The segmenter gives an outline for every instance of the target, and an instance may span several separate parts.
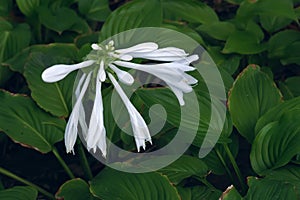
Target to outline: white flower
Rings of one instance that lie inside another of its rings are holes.
[[[146,148],[146,142],[152,143],[150,134],[147,125],[141,115],[130,101],[112,73],[114,73],[120,82],[131,86],[135,80],[130,73],[119,68],[118,66],[143,71],[153,75],[164,81],[176,96],[180,105],[184,105],[183,95],[192,91],[192,85],[197,83],[198,80],[185,72],[196,70],[194,67],[188,66],[193,62],[198,60],[198,55],[193,55],[189,56],[184,50],[174,47],[159,48],[157,44],[152,42],[147,42],[135,45],[131,47],[122,49],[115,49],[113,40],[106,45],[92,44],[91,46],[93,50],[87,55],[86,60],[80,63],[71,65],[58,64],[46,69],[42,74],[42,79],[46,82],[52,83],[61,80],[74,70],[82,69],[83,74],[75,90],[76,101],[66,127],[65,136],[65,144],[67,152],[74,152],[73,148],[76,141],[79,126],[80,127],[88,150],[95,152],[99,148],[105,158],[107,153],[106,140],[106,131],[104,123],[103,102],[101,88],[104,81],[106,81],[107,75],[123,102],[129,114],[131,124],[134,138],[136,143],[137,150],[140,151],[140,147]],[[83,98],[89,89],[95,93],[94,102],[90,119],[87,126],[86,115],[83,105]],[[131,62],[134,58],[138,58],[162,62],[158,64],[139,64]]]

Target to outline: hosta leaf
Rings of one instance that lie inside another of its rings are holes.
[[[163,5],[163,9],[164,17],[169,19],[172,20],[183,20],[187,21],[191,23],[197,23],[208,24],[219,21],[218,17],[214,10],[210,7],[204,3],[191,0],[164,0],[162,1]]]
[[[281,58],[286,56],[286,49],[290,47],[290,45],[298,41],[300,41],[300,35],[298,31],[292,30],[283,30],[285,31],[281,31],[271,37],[268,43],[268,47],[269,57],[274,58],[272,57],[277,57]]]
[[[174,162],[168,166],[159,170],[162,173],[168,177],[172,183],[177,184],[181,182],[183,180],[190,177],[195,176],[201,178],[205,178],[208,172],[208,168],[206,164],[203,161],[196,157],[188,156],[184,155]]]
[[[236,189],[237,188],[234,188],[231,184],[231,186],[227,188],[225,192],[223,192],[222,197],[219,199],[224,200],[240,200],[244,199],[242,197]]]
[[[220,40],[224,40],[224,41],[235,31],[235,27],[232,23],[228,22],[220,22],[218,21],[216,22],[202,25],[197,28],[199,31],[207,34],[211,37]]]
[[[167,200],[173,200],[180,199],[177,191],[175,187],[174,188],[166,177],[154,172],[141,174],[135,173],[126,173],[118,171],[113,170],[108,168],[104,168],[91,182],[91,192],[98,197],[104,200],[119,199],[138,200],[142,199],[147,200],[158,200],[162,199]]]
[[[213,188],[209,188],[205,186],[195,186],[197,187],[192,187],[191,191],[192,195],[192,196],[191,200],[198,200],[203,199],[214,200],[218,200],[222,193],[222,192],[218,190]]]
[[[285,112],[289,112],[295,109],[300,109],[300,97],[298,97],[284,102],[278,105],[271,109],[259,119],[255,127],[255,132],[257,135],[259,131],[268,124],[275,121],[278,121]]]
[[[272,80],[270,79],[268,75],[260,71],[260,67],[253,65],[249,65],[238,77],[235,82],[230,92],[228,103],[230,113],[232,117],[232,121],[235,126],[238,130],[240,134],[244,137],[251,143],[254,139],[255,135],[254,129],[258,119],[270,109],[281,102],[281,95],[279,91]]]
[[[18,6],[18,7],[24,15],[29,16],[33,14],[36,10],[40,4],[40,0],[25,0],[27,1],[21,0],[16,0],[16,2]]]
[[[5,62],[4,65],[8,66],[11,70],[16,71],[20,73],[24,73],[24,67],[28,58],[29,58],[31,53],[37,52],[44,53],[48,55],[55,56],[63,57],[63,58],[67,59],[67,62],[70,62],[74,60],[78,60],[77,52],[77,48],[72,44],[51,43],[53,44],[41,45],[34,45],[27,48],[19,52],[13,57]]]
[[[275,16],[271,16],[261,15],[260,18],[261,23],[264,29],[271,33],[280,30],[282,28],[283,28],[290,24],[292,21],[291,19],[282,17]]]
[[[285,112],[280,119],[276,122],[272,122],[264,127],[258,134],[253,142],[250,155],[250,159],[252,167],[255,172],[259,174],[265,174],[268,170],[277,168],[281,167],[285,165],[291,161],[293,157],[300,153],[300,147],[299,143],[300,139],[300,109],[293,109],[293,110]]]
[[[109,8],[109,1],[107,0],[79,0],[78,2],[78,6],[80,13],[85,15],[87,19],[89,19],[97,21],[104,21],[111,12]]]
[[[283,65],[294,64],[294,63],[298,65],[300,65],[300,54],[298,50],[299,50],[300,46],[300,41],[298,41],[288,46],[289,47],[285,49],[285,56],[280,60]]]
[[[52,57],[46,54],[38,53],[32,53],[30,57],[26,64],[25,69],[24,75],[27,81],[29,87],[31,91],[31,96],[37,103],[40,107],[47,111],[56,116],[63,117],[67,117],[70,112],[72,104],[72,97],[73,87],[75,80],[75,73],[70,74],[68,77],[58,82],[52,83],[46,83],[42,80],[41,75],[44,70],[52,65],[59,63],[67,63],[66,59],[59,57]]]
[[[141,0],[137,0],[125,4],[114,11],[110,15],[105,22],[102,28],[100,33],[100,37],[99,41],[101,42],[106,39],[118,33],[128,30],[140,27],[151,27],[159,26],[162,22],[162,17],[161,6],[160,1],[156,0],[145,1]]]
[[[38,193],[37,190],[31,187],[25,186],[16,186],[14,187],[9,189],[3,190],[0,191],[0,199],[3,200],[36,200],[37,198]]]
[[[43,153],[46,153],[52,150],[52,146],[57,142],[63,140],[63,130],[65,125],[65,121],[54,117],[45,112],[36,106],[36,104],[28,97],[23,96],[19,95],[14,95],[4,91],[0,91],[0,97],[1,101],[0,108],[0,129],[2,130],[11,138],[16,142],[22,144],[22,145],[31,147]]]
[[[1,1],[0,10],[0,16],[5,16],[9,15],[9,13],[12,7],[12,4],[13,2],[9,0],[3,0]]]
[[[274,171],[273,171],[264,178],[249,177],[248,180],[249,189],[247,194],[245,197],[246,200],[254,200],[259,199],[270,200],[279,199],[277,200],[286,199],[300,199],[300,168],[296,166],[287,166],[287,167]]]
[[[261,52],[265,50],[266,48],[265,44],[260,43],[260,39],[257,35],[252,32],[248,31],[235,31],[227,38],[224,49],[221,51],[224,53],[230,53],[249,54],[256,54]]]
[[[297,20],[295,12],[293,8],[293,4],[292,0],[279,0],[275,1],[271,0],[265,0],[263,1],[244,1],[239,8],[237,12],[237,16],[240,18],[247,18],[262,14],[264,15],[271,16],[285,17],[293,20]]]
[[[29,45],[31,35],[29,26],[26,24],[19,24],[14,27],[8,22],[2,19],[0,19],[0,39],[1,37],[0,46],[0,62],[1,62],[11,57],[18,52]]]
[[[285,87],[287,93],[292,97],[296,97],[300,96],[300,90],[299,86],[300,82],[300,76],[293,76],[295,77],[290,77],[285,80],[282,84],[282,85],[280,86]]]
[[[70,180],[64,183],[59,189],[55,196],[56,196],[57,199],[72,200],[94,200],[99,199],[95,197],[90,193],[89,186],[86,182],[79,178],[77,179]]]
[[[46,7],[39,7],[39,15],[41,23],[48,28],[57,32],[60,34],[65,31],[70,30],[76,31],[76,32],[80,33],[84,33],[89,32],[89,28],[85,21],[80,18],[76,13],[75,11],[65,7],[54,9],[52,10]]]

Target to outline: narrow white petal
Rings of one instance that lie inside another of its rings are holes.
[[[125,105],[125,106],[128,111],[130,118],[132,128],[137,148],[138,152],[140,149],[142,146],[145,150],[146,144],[145,145],[146,140],[151,142],[151,137],[147,126],[143,118],[130,101],[123,90],[114,77],[114,76],[109,73],[108,74],[108,75],[114,86],[114,87],[118,93],[122,100]]]
[[[169,85],[170,88],[173,92],[177,98],[180,105],[181,106],[185,105],[184,99],[183,98],[183,94],[182,90],[179,89],[171,85]]]
[[[102,49],[99,45],[94,43],[94,44],[91,45],[91,48],[94,50],[102,50]]]
[[[87,136],[86,140],[87,144],[87,148],[88,150],[93,149],[94,153],[96,152],[97,147],[99,147],[101,151],[104,156],[106,155],[106,131],[104,126],[103,105],[101,90],[101,82],[99,81],[101,74],[100,70],[98,71],[96,82],[96,93],[93,107],[89,124],[89,127]]]
[[[125,71],[121,70],[114,65],[113,64],[109,64],[109,67],[115,72],[118,77],[119,80],[123,83],[128,85],[132,85],[134,81],[134,79],[131,74]]]
[[[188,54],[183,50],[178,48],[172,47],[169,47],[165,48],[159,49],[149,52],[132,52],[129,54],[135,58],[141,58],[158,61],[170,61],[168,62],[174,61],[181,60],[185,58]]]
[[[87,60],[77,64],[70,65],[66,65],[62,64],[54,65],[53,66],[48,68],[44,71],[43,70],[42,77],[43,81],[50,83],[59,81],[66,77],[67,75],[73,71],[78,69],[87,67],[93,64],[95,62],[91,60]]]
[[[121,54],[119,57],[119,59],[126,61],[130,61],[134,58],[130,55],[126,54]]]
[[[193,55],[192,55],[182,59],[183,60],[174,61],[181,64],[188,65],[193,62],[198,60],[199,58],[199,56],[195,54]]]
[[[104,67],[104,62],[105,61],[101,60],[100,65],[100,70],[99,68],[100,72],[99,70],[100,75],[99,78],[101,82],[104,82],[106,78],[106,75]]]
[[[119,49],[115,50],[117,53],[124,54],[131,53],[131,52],[135,53],[139,52],[141,53],[150,52],[155,50],[158,49],[158,45],[156,43],[152,42],[145,42],[147,43],[143,43],[127,48],[123,49]]]
[[[86,138],[87,130],[88,130],[85,118],[85,113],[82,102],[80,100],[79,105],[80,103],[79,108],[79,123],[82,130],[82,135],[83,133],[84,138]],[[78,99],[80,94],[82,84],[86,77],[86,76],[85,72],[80,79],[79,81],[76,89],[75,92],[76,99]]]
[[[80,109],[81,102],[84,95],[86,91],[90,81],[91,73],[89,73],[83,85],[79,95],[78,96],[77,100],[74,106],[71,114],[68,121],[65,131],[65,144],[67,153],[72,152],[74,153],[73,149],[75,144],[78,132],[78,125]],[[79,87],[80,89],[80,84]]]

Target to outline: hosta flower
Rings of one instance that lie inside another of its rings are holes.
[[[129,114],[132,130],[138,152],[142,146],[145,149],[147,141],[151,143],[151,137],[147,125],[141,115],[128,98],[117,80],[127,85],[132,85],[134,81],[133,75],[122,69],[127,68],[142,71],[153,75],[163,80],[176,96],[180,105],[184,105],[183,93],[188,93],[192,91],[192,85],[197,83],[197,80],[186,72],[195,70],[195,68],[190,66],[192,62],[198,60],[198,55],[193,55],[189,56],[184,50],[174,47],[159,48],[157,44],[152,42],[143,43],[124,49],[115,49],[113,40],[106,45],[96,44],[91,44],[92,52],[86,56],[86,60],[80,63],[71,65],[58,64],[46,69],[42,74],[42,79],[46,82],[52,83],[61,80],[74,70],[81,69],[83,73],[76,87],[75,92],[76,101],[65,130],[65,144],[67,152],[74,152],[73,148],[76,141],[79,127],[81,128],[88,150],[95,152],[99,148],[105,158],[106,154],[106,130],[104,124],[104,119],[102,95],[101,89],[103,82],[109,79],[119,95]],[[85,116],[86,116],[82,100],[87,91],[90,84],[94,92],[93,106],[90,118],[87,124]],[[131,61],[135,58],[147,59],[151,62],[160,61],[156,64],[138,64]]]

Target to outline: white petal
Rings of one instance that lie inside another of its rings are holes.
[[[95,62],[91,60],[87,60],[77,64],[70,65],[66,65],[62,64],[54,65],[53,66],[48,68],[42,73],[42,77],[43,81],[50,83],[59,81],[66,77],[68,74],[75,70],[82,68],[87,67],[93,64]]]
[[[171,85],[169,86],[170,88],[173,92],[177,98],[179,102],[180,106],[186,105],[185,104],[183,97],[183,92],[179,89]]]
[[[115,72],[118,77],[119,80],[123,83],[128,85],[132,85],[134,81],[134,79],[131,74],[125,71],[121,70],[114,65],[113,64],[109,64],[109,67]]]
[[[99,45],[94,43],[94,44],[91,45],[91,48],[94,50],[102,50],[102,49]]]
[[[109,73],[108,74],[108,75],[114,86],[116,90],[121,98],[127,109],[129,114],[132,128],[137,148],[138,152],[142,146],[145,150],[146,144],[145,145],[146,140],[151,142],[151,137],[147,126],[143,118],[130,101],[114,77],[114,76]]]
[[[172,47],[169,47],[165,48],[159,49],[149,52],[133,52],[129,54],[135,58],[141,58],[158,61],[174,61],[181,60],[187,56],[188,54],[183,50],[178,48]]]
[[[188,65],[193,62],[198,60],[199,58],[199,56],[195,54],[193,55],[192,55],[182,59],[183,60],[174,61],[181,64]]]
[[[115,50],[117,53],[121,54],[125,54],[133,52],[137,53],[138,52],[144,53],[145,52],[150,52],[155,50],[158,49],[158,45],[156,43],[150,42],[145,42],[147,43],[143,43],[127,48],[123,49],[119,49]]]
[[[65,131],[65,144],[67,153],[71,152],[75,152],[73,150],[74,144],[75,144],[78,132],[78,124],[80,109],[82,99],[86,91],[90,81],[91,73],[89,73],[82,87],[81,91],[73,108],[73,110],[69,118]]]
[[[106,75],[104,67],[104,62],[102,59],[100,62],[100,69],[99,67],[100,72],[99,70],[100,76],[99,77],[101,82],[104,82],[106,78]]]
[[[101,82],[99,81],[101,74],[100,70],[98,71],[96,82],[96,93],[93,107],[89,124],[89,127],[87,136],[86,140],[87,144],[87,148],[88,150],[93,149],[94,153],[96,152],[97,147],[99,147],[103,155],[106,155],[106,131],[104,126],[103,105],[101,90]],[[103,145],[98,145],[100,143]]]
[[[80,100],[79,103],[79,123],[82,130],[82,135],[83,133],[84,138],[86,138],[87,130],[88,130],[85,118],[85,113],[82,102]],[[85,72],[80,79],[79,81],[76,89],[75,92],[76,99],[78,99],[80,95],[81,87],[86,77],[86,76]]]

